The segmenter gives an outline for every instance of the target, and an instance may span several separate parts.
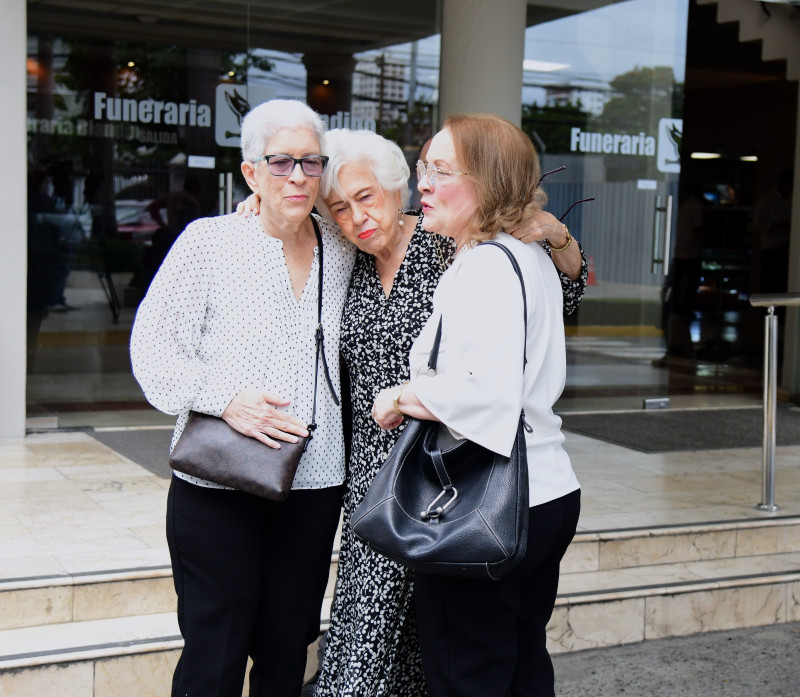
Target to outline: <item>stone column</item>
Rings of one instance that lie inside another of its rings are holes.
[[[521,98],[527,1],[523,0],[443,0],[440,81],[440,117],[442,122],[449,114],[461,112],[487,112],[501,116],[518,125],[521,119]]]
[[[3,387],[3,396],[0,400],[0,438],[21,438],[25,432],[26,394],[26,303],[27,231],[26,183],[27,175],[26,138],[26,4],[21,2],[4,3],[4,19],[0,27],[0,64],[4,66],[4,98],[0,103],[0,131],[5,135],[0,141],[0,158],[6,175],[0,188],[0,205],[4,218],[3,252],[0,264],[0,315],[3,319],[3,329],[0,341],[0,383]]]

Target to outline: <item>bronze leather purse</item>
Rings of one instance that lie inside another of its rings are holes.
[[[230,427],[223,419],[203,413],[192,411],[182,433],[170,456],[170,465],[175,470],[267,499],[283,501],[288,497],[299,462],[312,438],[316,425],[317,384],[321,357],[327,383],[336,404],[341,405],[332,384],[325,358],[322,324],[323,244],[316,220],[312,217],[319,250],[318,325],[316,332],[316,359],[314,396],[311,422],[307,427],[309,435],[294,443],[280,441],[281,449],[275,449]]]

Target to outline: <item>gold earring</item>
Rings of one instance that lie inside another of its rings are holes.
[[[398,226],[403,227],[405,223],[404,218],[404,213],[402,209],[398,209]]]

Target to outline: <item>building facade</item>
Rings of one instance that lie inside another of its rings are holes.
[[[1,193],[9,219],[0,298],[4,315],[1,436],[21,436],[26,429],[157,423],[164,419],[147,406],[130,371],[126,347],[136,307],[175,236],[195,217],[220,214],[248,193],[239,172],[238,127],[249,107],[274,97],[303,99],[323,115],[330,127],[372,128],[399,143],[413,166],[420,148],[451,112],[487,111],[507,117],[529,133],[542,158],[550,210],[565,220],[590,257],[590,285],[579,313],[568,321],[568,382],[562,408],[636,408],[648,397],[760,398],[764,311],[749,307],[751,294],[800,291],[800,216],[797,185],[786,174],[798,170],[798,81],[800,70],[800,10],[795,3],[762,3],[749,0],[577,0],[567,3],[464,0],[394,3],[353,0],[326,7],[304,1],[265,3],[198,0],[184,4],[131,2],[111,12],[101,0],[8,2],[0,49],[10,70],[0,114],[6,170]],[[781,384],[789,395],[800,395],[797,311],[781,314]]]

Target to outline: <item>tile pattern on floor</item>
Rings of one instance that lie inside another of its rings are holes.
[[[161,567],[169,565],[163,521],[169,482],[148,472],[82,432],[58,432],[50,434],[35,434],[18,441],[0,441],[0,580],[85,574],[100,571]],[[760,449],[748,449],[646,454],[567,432],[566,446],[582,486],[582,510],[578,532],[618,530],[735,520],[767,520],[800,514],[800,446],[778,447],[776,459],[776,498],[780,511],[772,514],[755,509],[760,498],[761,460]],[[627,554],[637,554],[629,546]]]

